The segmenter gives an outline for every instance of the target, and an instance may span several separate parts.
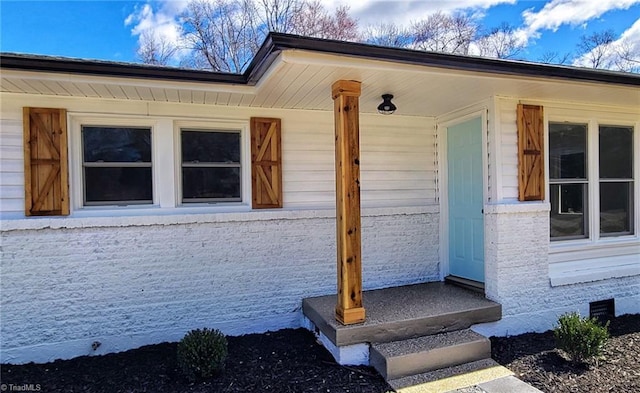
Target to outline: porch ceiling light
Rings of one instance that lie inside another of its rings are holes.
[[[391,100],[394,96],[391,94],[383,94],[382,97],[383,101],[377,108],[378,112],[381,114],[388,115],[392,114],[396,111],[397,107],[391,102]]]

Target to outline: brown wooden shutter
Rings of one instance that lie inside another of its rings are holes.
[[[251,147],[252,169],[252,207],[257,209],[262,208],[282,208],[282,175],[281,152],[281,120],[276,118],[251,118]]]
[[[24,107],[23,112],[24,140],[25,205],[25,215],[29,216],[42,215],[69,215],[67,140],[66,109],[37,108]]]
[[[545,200],[544,149],[543,107],[541,106],[519,104],[517,110],[518,148],[518,168],[519,176],[518,187],[519,201]]]

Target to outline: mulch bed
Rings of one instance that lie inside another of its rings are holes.
[[[578,393],[621,392],[640,393],[640,314],[621,316],[612,321],[609,329],[611,336],[604,349],[604,358],[595,363],[574,365],[567,361],[561,353],[555,349],[555,340],[552,332],[538,333],[531,333],[505,338],[492,337],[492,357],[501,364],[513,371],[518,378],[545,392],[563,393],[567,392]]]
[[[209,382],[191,383],[182,376],[176,366],[176,343],[165,343],[105,356],[83,357],[44,364],[2,365],[0,375],[2,384],[39,386],[41,392],[131,393],[136,392],[164,393],[187,392],[357,392],[383,393],[392,390],[373,369],[368,367],[342,367],[336,364],[329,353],[318,344],[311,333],[302,329],[287,329],[276,332],[229,337],[229,355],[224,373]],[[552,333],[528,334],[506,338],[492,338],[494,359],[514,371],[519,378],[546,392],[640,392],[640,315],[618,317],[611,325],[612,338],[607,345],[604,359],[599,362],[599,366],[573,366],[555,351]]]
[[[177,366],[176,355],[176,343],[166,343],[148,346],[120,353],[91,357],[87,356],[44,364],[2,365],[1,378],[3,384],[40,384],[42,392],[125,393],[139,392],[160,393],[199,392],[241,393],[258,392],[320,392],[381,393],[392,390],[374,369],[367,367],[342,367],[335,363],[331,355],[317,343],[312,333],[303,329],[286,329],[275,332],[228,337],[229,351],[225,372],[209,382],[191,383],[183,377]]]

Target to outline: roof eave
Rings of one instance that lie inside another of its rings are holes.
[[[105,62],[98,61],[49,57],[33,57],[26,55],[2,53],[0,57],[0,67],[7,69],[59,73],[117,77],[164,80],[190,82],[202,82],[232,84],[247,84],[244,75],[238,74],[214,72],[210,71],[182,69],[167,67]]]
[[[271,33],[270,37],[274,47],[280,50],[289,49],[305,50],[377,60],[473,72],[519,76],[560,79],[566,80],[640,86],[640,75],[638,74],[555,65],[534,63],[529,62],[458,55],[370,45],[359,43],[303,37],[279,33]]]
[[[640,75],[636,74],[591,69],[476,57],[376,46],[359,43],[313,38],[280,33],[270,33],[243,74],[224,73],[200,70],[181,69],[177,68],[86,60],[12,54],[0,54],[0,68],[47,72],[147,79],[244,85],[252,86],[257,84],[271,66],[281,51],[289,49],[306,50],[316,52],[374,60],[386,61],[469,72],[574,81],[601,83],[631,86],[640,86]]]

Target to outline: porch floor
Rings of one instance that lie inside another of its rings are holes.
[[[303,299],[303,313],[323,334],[337,346],[376,342],[387,342],[457,330],[464,329],[474,324],[499,320],[501,316],[501,305],[485,298],[482,294],[441,282],[427,283],[367,291],[363,292],[363,303],[366,313],[366,319],[363,323],[351,325],[343,325],[335,320],[336,295],[330,295]]]

